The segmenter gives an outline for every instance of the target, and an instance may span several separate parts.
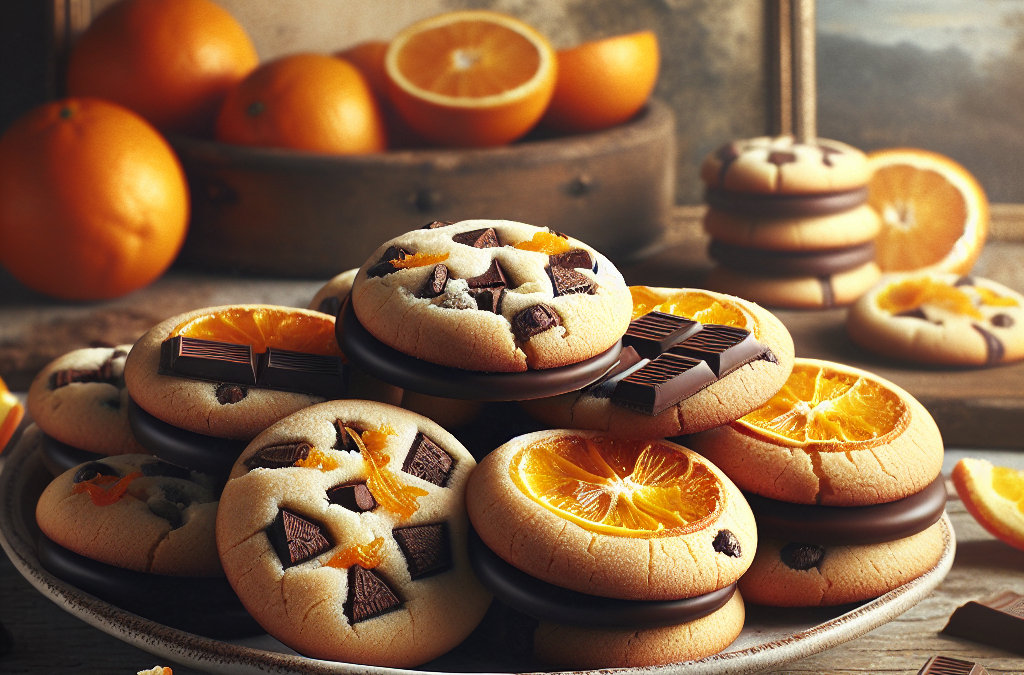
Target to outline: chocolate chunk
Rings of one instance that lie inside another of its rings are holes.
[[[443,264],[435,265],[431,273],[427,278],[425,284],[416,296],[419,298],[434,298],[444,293],[450,274],[449,269]]]
[[[560,267],[568,269],[592,269],[595,264],[589,252],[584,249],[572,249],[566,252],[549,256],[549,265],[551,268]]]
[[[119,476],[117,470],[110,466],[101,462],[89,462],[78,469],[74,475],[73,480],[75,484],[91,480],[99,476]]]
[[[835,304],[835,295],[831,276],[819,276],[818,279],[822,294],[822,304],[823,308],[832,308]]]
[[[1003,328],[1008,328],[1013,326],[1015,322],[1013,318],[1009,315],[1004,313],[994,315],[990,319],[990,323],[995,326]]]
[[[251,345],[214,341],[182,336],[176,336],[162,342],[159,369],[160,374],[219,382],[250,385],[256,385],[256,361]]]
[[[705,361],[696,359],[669,351],[629,375],[619,382],[612,396],[612,403],[651,415],[656,415],[682,400],[691,396],[716,380],[715,375]]]
[[[478,248],[484,248],[501,247],[496,233],[493,228],[480,229],[453,235],[452,240],[457,243]]]
[[[803,571],[808,570],[819,565],[823,559],[825,554],[825,550],[822,546],[793,543],[788,543],[781,549],[780,554],[781,561],[791,569]]]
[[[449,531],[446,523],[429,525],[395,528],[392,533],[405,557],[410,575],[413,580],[447,571],[452,568],[452,558]]]
[[[742,556],[741,547],[739,542],[734,533],[727,529],[723,529],[718,532],[712,544],[714,550],[725,555],[738,558]]]
[[[1024,655],[1024,595],[1010,590],[1005,590],[977,601],[970,601],[956,609],[941,632],[1007,650],[1020,655]]]
[[[491,312],[495,314],[501,314],[502,303],[506,294],[506,289],[502,287],[480,289],[474,292],[473,296],[476,301],[478,310]]]
[[[844,154],[842,150],[828,146],[822,145],[818,145],[819,148],[822,154],[822,164],[829,167],[833,166],[832,157],[834,155],[840,155]]]
[[[113,359],[116,357],[112,356],[95,369],[78,369],[74,368],[57,371],[51,374],[49,383],[51,389],[61,388],[72,383],[89,383],[94,382],[115,384],[117,379],[113,374]]]
[[[158,460],[144,464],[140,468],[142,475],[148,477],[163,477],[180,479],[185,480],[191,480],[191,473],[189,469]]]
[[[554,235],[560,238],[567,240],[570,239],[568,235],[562,232],[554,230],[549,228],[549,232]]]
[[[311,559],[330,549],[332,545],[322,532],[322,527],[287,510],[281,508],[276,519],[266,531],[269,540],[285,569]]]
[[[972,327],[985,339],[987,357],[986,359],[987,365],[994,365],[1000,362],[1003,358],[1005,354],[1005,348],[1001,341],[993,334],[986,329],[977,324],[971,323]]]
[[[733,143],[729,143],[722,146],[715,151],[715,156],[722,163],[719,171],[718,182],[720,186],[724,182],[726,174],[734,162],[741,155],[738,149]]]
[[[454,464],[452,457],[422,433],[418,432],[414,440],[403,465],[403,471],[440,487],[444,487]]]
[[[390,246],[385,251],[377,263],[370,267],[367,271],[367,277],[378,277],[387,275],[396,272],[398,269],[391,262],[395,260],[404,260],[410,253],[404,249],[396,246]]]
[[[317,310],[322,313],[337,317],[341,307],[342,301],[336,296],[332,295],[325,298],[319,303]]]
[[[353,439],[348,430],[350,429],[356,433],[361,435],[364,430],[356,425],[337,419],[334,423],[336,434],[335,449],[346,451],[359,452],[360,448]]]
[[[749,331],[737,327],[714,324],[705,324],[702,329],[687,339],[670,348],[669,352],[705,361],[718,379],[739,367],[751,361],[764,351],[764,347],[758,342]]]
[[[798,160],[794,152],[774,151],[768,155],[767,161],[780,167],[785,164],[790,163],[794,163]]]
[[[466,279],[468,285],[470,289],[495,287],[507,287],[508,285],[504,271],[497,260],[492,260],[490,267],[482,274],[478,276]]]
[[[968,286],[975,286],[975,281],[972,277],[968,276],[960,276],[954,284],[955,287]]]
[[[364,482],[338,485],[327,490],[327,499],[330,504],[338,505],[351,511],[360,512],[372,511],[377,506],[377,502]]]
[[[551,328],[563,325],[560,316],[552,307],[544,304],[537,304],[525,308],[515,315],[512,321],[512,332],[519,341],[526,341],[534,336]]]
[[[595,294],[598,285],[590,278],[573,269],[569,269],[561,267],[549,267],[548,269],[553,285],[554,295],[559,296],[571,294]]]
[[[345,397],[347,390],[347,367],[339,356],[315,354],[281,349],[271,347],[259,356],[257,386],[272,389],[297,392],[318,396],[331,400]]]
[[[221,405],[235,404],[247,397],[247,388],[238,384],[226,383],[220,383],[216,389],[215,394],[218,401]]]
[[[250,470],[258,468],[276,469],[294,466],[297,461],[307,459],[314,446],[310,443],[305,441],[282,444],[270,446],[260,449],[243,462]]]
[[[919,307],[917,308],[897,313],[892,316],[897,317],[913,318],[928,321],[927,317],[923,310]]]
[[[400,608],[402,603],[394,592],[383,579],[375,571],[363,568],[357,564],[349,568],[348,579],[348,597],[342,608],[352,625]]]
[[[426,224],[421,229],[431,230],[449,226],[455,223],[448,221],[433,221]]]
[[[692,336],[703,328],[699,322],[680,316],[654,311],[632,321],[622,340],[623,347],[633,347],[642,358],[654,359],[674,345]]]
[[[936,656],[929,659],[919,671],[917,675],[988,675],[988,671],[984,667],[977,663],[944,656]]]

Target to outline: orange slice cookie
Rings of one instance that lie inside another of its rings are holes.
[[[852,339],[867,350],[897,359],[928,364],[986,366],[1024,359],[1024,296],[1000,284],[983,278],[935,272],[888,276],[860,299],[851,309],[847,318],[847,329]]]
[[[480,621],[491,600],[472,574],[466,553],[467,519],[464,503],[466,483],[476,463],[462,445],[441,427],[426,418],[389,405],[365,401],[334,401],[311,406],[282,420],[258,436],[240,456],[223,491],[217,523],[217,542],[225,573],[246,608],[271,635],[302,654],[315,658],[393,667],[411,667],[433,659],[460,643]]]
[[[703,326],[722,326],[748,332],[755,341],[767,349],[720,376],[721,372],[713,372],[705,387],[653,414],[638,411],[616,397],[618,384],[632,368],[638,378],[646,372],[640,363],[629,364],[625,351],[618,367],[602,380],[585,389],[556,397],[520,402],[521,406],[537,419],[553,427],[599,430],[618,437],[658,438],[698,432],[730,422],[760,406],[781,388],[792,367],[794,350],[791,336],[778,319],[757,305],[732,296],[696,289],[677,289],[635,286],[630,288],[633,304],[633,326],[639,327],[637,320],[657,312],[694,321]],[[644,352],[648,358],[657,355]],[[628,333],[623,345],[629,343]]]

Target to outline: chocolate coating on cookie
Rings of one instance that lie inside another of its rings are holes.
[[[770,251],[758,248],[735,246],[712,240],[708,252],[710,256],[724,266],[748,273],[776,276],[827,276],[853,269],[873,260],[875,255],[874,242],[854,246],[817,251]]]
[[[720,211],[742,215],[763,218],[792,218],[822,216],[851,210],[867,202],[868,190],[864,187],[841,191],[813,194],[799,194],[793,195],[744,193],[708,187],[704,197],[710,207]]]
[[[173,464],[217,475],[226,475],[237,458],[246,447],[247,442],[204,435],[176,427],[157,418],[146,411],[129,398],[128,411],[128,418],[133,433],[139,442],[150,452]]]

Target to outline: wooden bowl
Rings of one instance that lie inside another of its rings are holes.
[[[523,141],[510,146],[475,150],[407,150],[357,156],[335,156],[276,149],[235,146],[179,137],[171,140],[189,179],[192,202],[191,228],[178,264],[209,271],[285,277],[325,278],[359,265],[384,241],[434,220],[453,221],[477,218],[508,219],[549,227],[581,239],[616,261],[625,261],[658,238],[668,224],[674,199],[675,139],[673,114],[665,102],[655,101],[627,124],[592,134]]]

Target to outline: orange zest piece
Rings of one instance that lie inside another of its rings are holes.
[[[704,323],[733,326],[751,331],[755,337],[759,337],[759,327],[756,321],[737,305],[698,290],[681,289],[673,293],[658,292],[646,286],[630,286],[633,303],[633,320],[654,311],[681,316]]]
[[[962,458],[955,466],[951,476],[957,492],[968,511],[985,529],[1002,541],[1024,551],[1024,472],[1005,467],[994,466],[984,459]]]
[[[550,255],[555,255],[569,251],[571,247],[569,243],[566,239],[552,233],[543,231],[539,231],[534,234],[532,239],[518,243],[513,247],[516,249],[544,253]]]
[[[339,464],[334,458],[317,449],[313,447],[305,459],[296,460],[294,466],[309,468],[314,468],[324,472],[333,470],[338,468]]]
[[[135,471],[119,479],[113,476],[106,476],[98,475],[89,480],[75,484],[73,488],[73,494],[88,493],[93,503],[97,506],[108,506],[114,504],[122,498],[131,482],[143,475],[140,471]],[[112,487],[106,488],[102,486],[113,483]]]
[[[974,289],[978,294],[981,300],[981,305],[993,306],[1012,307],[1020,305],[1015,298],[1000,296],[990,289],[976,286]]]
[[[563,436],[529,445],[515,455],[510,465],[510,474],[514,483],[525,495],[556,514],[590,531],[617,536],[640,537],[674,536],[701,529],[717,516],[722,507],[722,484],[707,465],[670,446],[657,442]]]
[[[891,314],[896,314],[915,309],[927,304],[937,306],[955,313],[981,319],[982,315],[975,306],[970,296],[961,289],[925,276],[908,279],[891,284],[879,293],[876,300],[879,308]]]
[[[24,407],[17,398],[8,389],[4,381],[0,377],[0,453],[7,446],[24,415]]]
[[[401,259],[390,260],[390,264],[397,269],[401,269],[421,267],[440,263],[448,259],[449,253],[430,254],[422,253],[416,253]]]
[[[357,564],[365,569],[372,569],[380,565],[383,559],[384,538],[378,537],[367,544],[351,546],[335,554],[325,565],[332,567],[346,569]]]
[[[909,420],[908,408],[901,398],[881,382],[847,370],[839,364],[819,363],[798,359],[790,376],[781,390],[763,406],[732,423],[733,427],[767,437],[772,443],[792,447],[805,447],[813,445],[818,449],[848,450],[851,443],[879,441],[890,434],[901,432]]]
[[[264,352],[268,347],[324,355],[342,356],[335,335],[335,322],[333,318],[325,315],[298,312],[283,308],[232,308],[201,315],[174,327],[169,337],[182,336],[240,344],[250,344],[255,352]]]
[[[350,434],[356,444],[367,467],[367,475],[366,485],[374,499],[386,509],[399,515],[402,520],[406,520],[418,510],[417,499],[428,494],[425,490],[405,484],[387,467],[391,457],[383,452],[387,437],[395,433],[390,427],[385,426],[377,430],[368,430],[363,433],[362,437],[352,429],[346,427],[346,432]]]

